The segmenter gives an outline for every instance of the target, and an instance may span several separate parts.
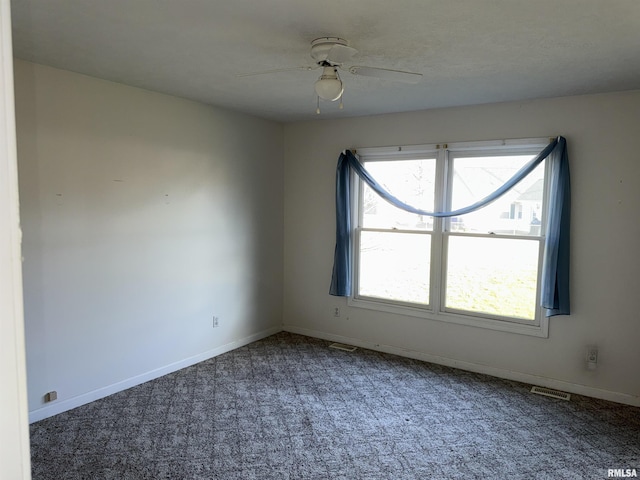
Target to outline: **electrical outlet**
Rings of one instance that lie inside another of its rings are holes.
[[[588,346],[587,349],[586,360],[587,368],[590,370],[595,370],[597,366],[598,360],[598,348],[595,346]]]
[[[57,391],[51,391],[47,393],[46,393],[44,397],[45,402],[49,402],[57,400]]]
[[[333,316],[336,317],[340,317],[340,308],[338,307],[334,307],[334,309]]]
[[[213,328],[215,328],[219,327],[219,317],[215,316],[213,316],[213,320],[212,324]]]

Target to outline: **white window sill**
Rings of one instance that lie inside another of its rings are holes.
[[[348,297],[348,305],[351,307],[360,308],[384,312],[399,315],[423,318],[428,320],[437,321],[518,334],[544,338],[548,338],[549,334],[549,320],[541,312],[540,319],[540,325],[519,323],[496,319],[487,318],[444,312],[434,312],[430,310],[409,306],[388,303],[360,298]]]

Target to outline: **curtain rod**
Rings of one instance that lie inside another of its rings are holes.
[[[363,148],[367,149],[392,149],[400,152],[407,148],[420,148],[428,145],[437,149],[447,149],[449,145],[447,142],[442,144],[426,144],[406,145],[402,146],[398,145],[394,145],[371,147],[355,147],[347,149],[357,155],[358,150]],[[450,142],[453,143],[471,143],[494,142],[502,142],[502,145],[515,141],[524,140],[520,138],[514,138],[510,139],[484,140],[469,142]],[[560,137],[558,136],[549,136],[547,137],[549,144]],[[536,137],[541,140],[543,137]],[[342,153],[347,153],[344,149]]]

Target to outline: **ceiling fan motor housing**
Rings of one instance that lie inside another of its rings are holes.
[[[333,65],[332,62],[327,60],[330,50],[336,45],[349,46],[346,40],[336,37],[322,37],[315,40],[311,42],[311,57],[319,64],[325,62],[329,63]]]

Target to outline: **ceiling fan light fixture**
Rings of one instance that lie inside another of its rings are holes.
[[[318,96],[324,100],[333,101],[337,100],[342,96],[344,89],[342,82],[338,75],[336,67],[330,66],[324,66],[322,74],[315,84],[315,90]]]

